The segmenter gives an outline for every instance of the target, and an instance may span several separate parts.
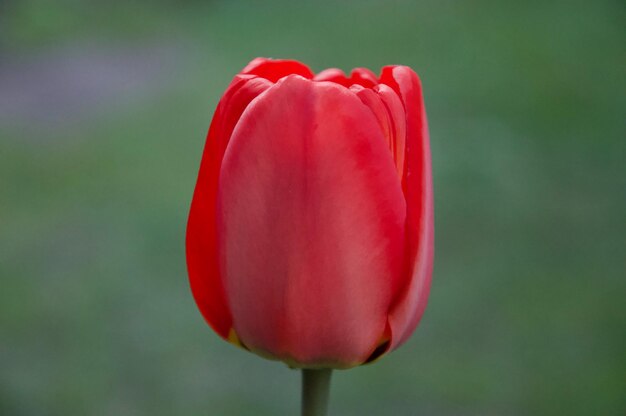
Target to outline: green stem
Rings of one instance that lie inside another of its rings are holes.
[[[326,416],[327,412],[329,392],[332,369],[302,369],[302,416]]]

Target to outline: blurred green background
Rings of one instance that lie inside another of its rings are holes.
[[[429,306],[419,329],[404,347],[373,365],[334,373],[331,415],[626,415],[626,252],[626,120],[626,6],[621,1],[314,1],[152,1],[5,0],[0,2],[0,385],[0,415],[297,415],[300,375],[281,364],[260,359],[220,340],[205,324],[193,302],[187,281],[183,247],[186,218],[205,136],[216,103],[233,75],[255,56],[300,58],[318,72],[327,67],[379,67],[396,62],[413,66],[423,79],[432,138],[436,207],[436,263]]]

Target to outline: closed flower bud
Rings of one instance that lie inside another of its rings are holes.
[[[428,130],[420,80],[413,70],[405,66],[385,66],[379,77],[367,69],[357,68],[348,77],[338,69],[328,69],[315,75],[308,67],[296,61],[257,58],[236,75],[217,106],[207,138],[189,216],[186,241],[188,271],[193,295],[206,321],[223,338],[264,357],[280,360],[296,368],[348,368],[369,362],[403,344],[416,327],[425,309],[430,286],[433,258],[433,198]]]

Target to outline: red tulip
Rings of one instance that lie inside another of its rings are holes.
[[[189,217],[187,232],[187,264],[193,295],[205,319],[220,336],[259,355],[304,368],[347,368],[366,363],[404,343],[416,327],[426,306],[430,285],[433,257],[433,200],[428,129],[419,77],[407,66],[384,66],[380,78],[365,68],[356,68],[348,78],[339,69],[329,69],[315,75],[308,67],[296,61],[257,58],[235,76],[218,105],[207,137]]]

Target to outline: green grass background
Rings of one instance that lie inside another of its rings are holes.
[[[266,361],[224,343],[206,326],[195,306],[188,287],[184,257],[185,222],[204,140],[214,107],[233,75],[255,56],[296,58],[309,63],[314,70],[406,64],[417,70],[423,80],[432,138],[436,208],[436,262],[429,305],[421,325],[407,345],[373,365],[334,373],[331,415],[622,415],[626,413],[625,301],[626,123],[626,7],[620,1],[372,1],[120,1],[102,2],[11,0],[0,3],[0,78],[19,81],[22,71],[35,71],[31,81],[47,87],[52,63],[64,74],[54,91],[32,87],[29,78],[20,85],[28,99],[20,111],[0,119],[0,415],[297,415],[300,375],[279,363]],[[99,88],[66,102],[84,77],[109,80]],[[97,75],[71,63],[99,58],[106,73]],[[130,82],[121,87],[116,81],[128,68],[136,70]],[[140,63],[145,50],[156,51],[149,66]]]

